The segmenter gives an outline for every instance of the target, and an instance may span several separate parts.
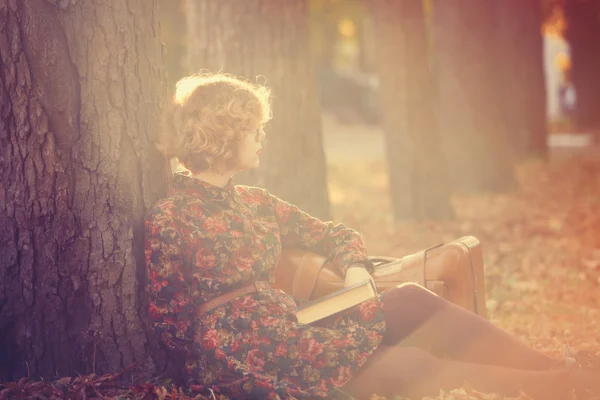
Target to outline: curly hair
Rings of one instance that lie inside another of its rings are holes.
[[[199,74],[189,75],[176,83],[176,91],[171,104],[164,114],[161,132],[156,143],[157,148],[168,158],[176,157],[182,165],[193,173],[221,168],[234,168],[238,160],[238,144],[245,135],[252,132],[266,124],[271,119],[270,91],[267,87],[255,84],[234,76],[225,74]]]

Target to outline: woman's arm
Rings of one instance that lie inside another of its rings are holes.
[[[328,257],[345,275],[349,268],[361,267],[362,271],[372,272],[373,266],[368,258],[366,249],[361,236],[357,231],[346,227],[342,224],[335,224],[331,221],[324,222],[300,210],[295,206],[267,193],[274,208],[275,215],[279,226],[283,248],[297,248],[311,251]]]
[[[160,211],[153,214],[151,218],[146,221],[145,240],[145,256],[148,276],[147,291],[149,302],[149,314],[155,329],[159,334],[162,342],[172,348],[180,348],[193,339],[193,333],[191,329],[195,307],[189,280],[184,276],[181,246],[181,238],[172,214],[167,211]]]

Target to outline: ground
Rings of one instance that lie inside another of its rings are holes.
[[[369,140],[354,127],[346,135],[338,132],[336,142],[330,137],[324,140],[328,148],[330,192],[335,220],[345,222],[363,233],[371,254],[400,256],[466,235],[474,235],[481,240],[484,251],[488,314],[493,323],[517,336],[530,345],[554,356],[563,357],[567,345],[572,352],[596,354],[600,348],[600,209],[600,152],[595,147],[577,147],[582,138],[552,137],[560,146],[551,148],[550,161],[531,160],[516,167],[519,187],[514,193],[503,194],[455,195],[452,201],[457,218],[452,221],[427,221],[419,223],[394,223],[391,218],[386,168],[381,158],[383,142],[380,134],[375,130]],[[492,396],[470,397],[462,391],[450,394],[440,395],[439,399],[495,398]],[[346,145],[348,152],[340,150]],[[340,144],[344,137],[348,140]]]

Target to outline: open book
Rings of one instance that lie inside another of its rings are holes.
[[[371,280],[368,279],[354,285],[346,287],[337,291],[333,292],[326,296],[314,300],[304,305],[296,310],[296,316],[299,322],[305,324],[309,324],[350,308],[376,296],[376,289]]]

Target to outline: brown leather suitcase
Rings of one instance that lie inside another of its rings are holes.
[[[412,282],[419,284],[451,302],[487,318],[483,258],[481,245],[478,239],[472,236],[466,236],[453,241],[400,258],[370,256],[375,266],[374,278],[378,291],[383,291],[403,283]],[[275,271],[275,287],[283,290],[300,299],[310,300],[318,298],[343,287],[344,278],[341,272],[323,256],[302,250],[285,250]]]

